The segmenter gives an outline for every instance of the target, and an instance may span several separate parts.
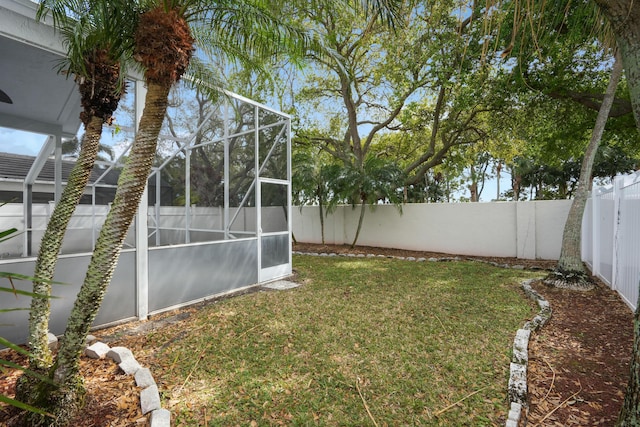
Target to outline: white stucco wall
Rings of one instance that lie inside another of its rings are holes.
[[[529,259],[558,259],[563,229],[571,200],[552,201],[475,203],[437,204],[403,204],[401,215],[394,206],[382,205],[366,212],[358,245],[367,246],[388,247],[466,255],[513,257]],[[348,244],[353,240],[360,211],[349,206],[342,206],[325,218],[325,242],[331,244]],[[293,208],[293,230],[296,240],[300,242],[321,243],[318,207]]]

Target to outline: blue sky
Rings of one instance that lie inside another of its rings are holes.
[[[30,155],[34,156],[38,154],[43,144],[47,139],[47,135],[26,132],[0,127],[0,151],[10,153]]]

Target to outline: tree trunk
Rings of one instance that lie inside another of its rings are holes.
[[[56,367],[52,378],[59,388],[52,392],[49,387],[40,387],[41,393],[38,397],[38,403],[43,404],[45,408],[56,415],[54,422],[42,417],[36,425],[65,425],[72,414],[80,408],[84,390],[79,370],[79,363],[86,337],[101,305],[105,292],[114,272],[125,237],[132,222],[147,182],[155,154],[158,137],[168,103],[168,94],[171,86],[148,82],[148,89],[144,110],[131,152],[119,178],[115,198],[98,238],[83,284],[79,292],[67,324],[61,347],[58,353]]]
[[[521,186],[522,176],[514,170],[512,170],[512,180],[513,200],[515,201],[519,201]]]
[[[634,427],[640,425],[640,297],[639,295],[634,317],[634,342],[631,362],[630,365],[630,377],[622,408],[616,424],[617,427]]]
[[[478,192],[477,188],[478,188],[477,182],[473,179],[469,187],[470,191],[470,201],[473,202],[478,202]]]
[[[60,199],[55,207],[42,239],[35,268],[34,277],[40,279],[33,282],[33,292],[44,295],[51,295],[51,282],[53,278],[58,257],[69,221],[77,206],[89,180],[97,154],[103,126],[102,118],[92,116],[86,127],[78,160],[72,170]],[[29,330],[29,342],[31,355],[29,362],[31,369],[46,371],[52,366],[52,356],[48,346],[48,340],[47,336],[49,328],[50,302],[49,298],[32,298],[30,311]]]
[[[320,217],[321,233],[321,241],[324,246],[325,242],[325,237],[324,218],[323,199],[321,190],[319,188],[318,190],[319,198],[318,196],[319,204],[319,213]]]
[[[361,229],[362,226],[365,213],[367,204],[366,205],[366,200],[363,199],[361,202],[361,208],[356,234],[352,243],[351,246],[352,249],[355,248]]]
[[[501,162],[497,162],[499,163],[496,166],[496,180],[497,186],[496,201],[499,201],[500,199],[500,186],[501,172],[502,166]]]
[[[625,71],[626,79],[629,88],[630,98],[637,127],[640,131],[640,24],[640,3],[633,0],[595,0],[598,5],[611,24],[611,27],[615,36],[617,45],[620,50],[621,57]]]
[[[470,166],[470,172],[471,184],[469,185],[470,195],[470,201],[473,202],[478,202],[478,187],[477,172],[474,165]]]
[[[582,290],[588,290],[594,287],[588,276],[581,259],[581,235],[582,219],[592,180],[592,170],[595,157],[613,101],[616,88],[622,73],[622,63],[617,53],[611,75],[594,127],[591,139],[585,153],[575,196],[568,215],[564,230],[560,257],[556,269],[545,278],[544,282],[552,286]]]

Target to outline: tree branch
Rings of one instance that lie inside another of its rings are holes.
[[[571,91],[572,90],[551,90],[543,93],[555,99],[566,100],[572,100],[594,111],[599,111],[605,94],[597,94]],[[633,112],[632,105],[630,101],[620,98],[615,98],[608,117],[616,118]]]

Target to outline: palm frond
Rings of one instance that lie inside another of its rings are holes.
[[[400,11],[403,2],[398,0],[359,0],[360,6],[364,9],[367,14],[379,16],[380,20],[392,29],[402,25],[402,21],[400,17]]]
[[[224,55],[232,59],[247,61],[247,65],[252,66],[256,64],[256,60],[261,61],[274,56],[285,55],[291,57],[301,57],[310,45],[311,38],[307,31],[293,24],[284,15],[286,11],[282,3],[266,0],[256,0],[239,2],[234,0],[227,0],[213,3],[204,2],[201,8],[194,8],[190,17],[193,23],[192,29],[202,25],[207,31],[197,31],[196,44],[202,49],[211,49],[211,53],[217,55]],[[257,59],[252,61],[248,58]]]
[[[45,411],[30,405],[24,403],[19,401],[0,394],[0,402],[16,407],[23,410],[32,412],[51,417],[54,417]]]
[[[86,66],[86,57],[91,52],[104,49],[114,61],[120,63],[122,80],[126,73],[126,69],[131,63],[131,53],[133,45],[133,32],[137,23],[138,9],[135,2],[130,1],[116,0],[106,2],[86,0],[42,0],[38,8],[36,18],[40,20],[45,19],[48,15],[52,17],[54,26],[59,33],[67,50],[67,57],[61,60],[57,66],[59,72],[67,75],[71,74],[81,77],[89,76],[89,71]]]
[[[202,60],[195,55],[191,60],[186,74],[183,79],[187,87],[197,89],[205,93],[210,100],[215,103],[218,98],[223,95],[224,82],[219,71],[211,66],[211,64]]]

